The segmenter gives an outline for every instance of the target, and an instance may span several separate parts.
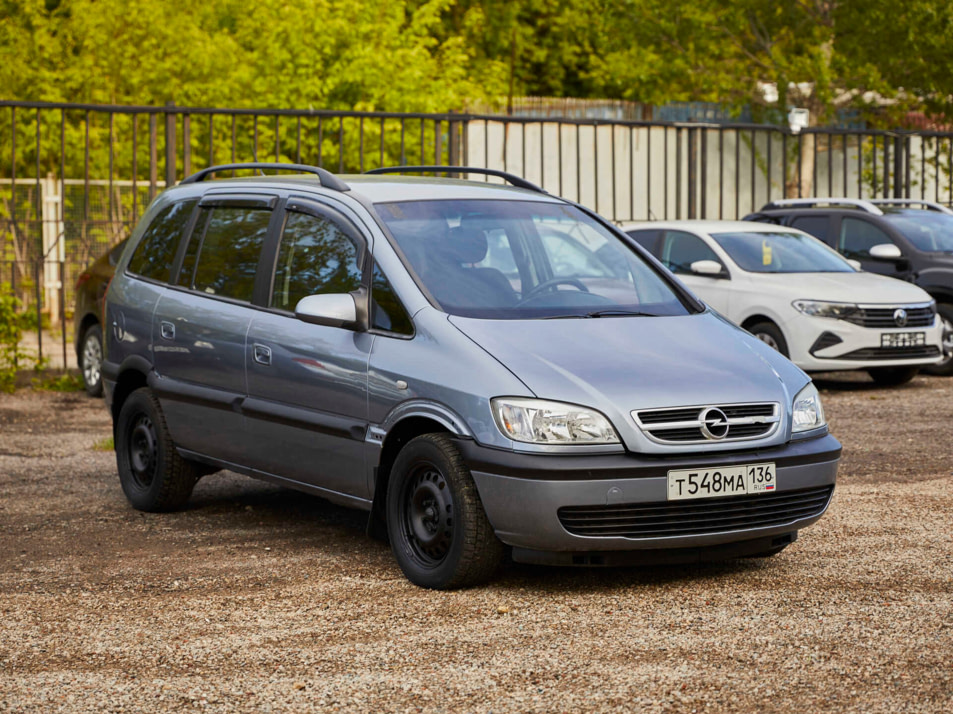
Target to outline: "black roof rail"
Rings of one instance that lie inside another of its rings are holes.
[[[953,210],[948,207],[938,203],[925,200],[911,199],[881,198],[879,199],[870,199],[870,202],[876,205],[889,206],[922,206],[924,210],[940,212],[946,214],[953,214]]]
[[[431,172],[450,173],[471,173],[497,177],[505,180],[514,186],[541,193],[547,193],[544,189],[516,175],[503,171],[485,168],[460,166],[426,165],[428,166],[409,166],[383,167],[366,171],[366,174],[415,173]]]
[[[218,172],[243,169],[252,169],[261,171],[264,176],[263,169],[294,171],[300,173],[310,173],[318,176],[323,187],[334,190],[344,192],[349,191],[350,187],[333,174],[325,169],[308,165],[287,163],[247,162],[211,166],[191,175],[183,180],[181,184],[197,183],[203,181],[213,174]]]

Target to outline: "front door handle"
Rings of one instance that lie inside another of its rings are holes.
[[[265,345],[255,343],[253,346],[253,355],[255,362],[266,366],[271,364],[272,350]]]
[[[175,336],[175,328],[174,324],[166,321],[160,321],[160,332],[162,339],[173,340]]]

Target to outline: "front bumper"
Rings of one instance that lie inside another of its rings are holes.
[[[782,328],[787,338],[791,361],[806,371],[828,371],[866,369],[881,367],[926,366],[937,363],[942,357],[942,326],[939,319],[935,319],[932,326],[898,328],[877,328],[865,327],[840,320],[803,315],[799,315],[783,324]],[[881,336],[886,333],[919,333],[925,333],[925,345],[919,349],[881,349]],[[816,345],[821,335],[833,335],[841,341],[825,348],[817,349]]]
[[[829,505],[842,447],[833,436],[827,435],[766,449],[659,457],[629,454],[576,456],[524,454],[487,448],[465,439],[458,442],[474,479],[489,520],[500,540],[516,549],[538,552],[604,552],[709,547],[754,540],[769,542],[773,537],[791,534],[817,521]],[[580,535],[569,531],[558,513],[561,508],[580,506],[642,509],[647,504],[664,514],[667,509],[677,509],[681,519],[695,507],[700,525],[706,523],[705,507],[716,509],[727,507],[749,513],[757,511],[766,495],[667,502],[667,472],[671,469],[701,468],[768,462],[776,463],[778,499],[798,498],[800,494],[811,494],[817,507],[810,513],[794,511],[791,519],[775,517],[769,525],[759,525],[757,519],[743,518],[734,525],[705,531],[705,525],[686,528],[685,534],[641,535],[634,537]],[[754,503],[740,503],[738,499],[752,499]],[[697,504],[686,511],[681,504]]]

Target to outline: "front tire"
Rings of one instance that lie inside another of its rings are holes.
[[[121,486],[130,504],[138,510],[153,512],[173,511],[182,508],[188,500],[198,478],[195,466],[178,455],[169,432],[160,405],[149,388],[140,388],[131,394],[123,404],[116,424],[115,447]]]
[[[387,529],[394,556],[406,577],[417,586],[435,589],[451,589],[479,584],[489,580],[503,558],[504,546],[496,537],[486,515],[470,472],[452,439],[447,434],[426,434],[411,440],[399,453],[393,466],[387,492]]]
[[[96,324],[91,326],[84,332],[79,353],[81,370],[86,393],[91,397],[101,397],[103,392],[102,377],[103,351],[102,331],[100,326]]]
[[[933,375],[942,376],[949,376],[953,375],[953,304],[947,303],[938,303],[937,309],[943,328],[943,335],[942,339],[943,345],[943,360],[937,364],[931,365],[922,369],[923,372]]]
[[[786,341],[780,329],[772,322],[768,321],[764,321],[754,324],[747,328],[751,334],[786,357],[790,355]]]
[[[920,367],[912,366],[914,367],[895,367],[875,368],[867,370],[874,382],[880,386],[896,386],[908,383],[919,373]]]

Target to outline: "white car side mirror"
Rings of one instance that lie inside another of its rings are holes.
[[[700,260],[691,263],[690,268],[692,272],[699,275],[712,276],[719,276],[723,274],[723,270],[722,266],[718,261],[710,260]]]
[[[321,294],[304,297],[298,302],[295,308],[295,316],[299,319],[308,323],[337,327],[353,327],[357,322],[357,308],[354,297],[350,294]]]
[[[870,257],[877,260],[891,261],[900,259],[902,256],[900,249],[893,243],[873,245],[869,250]]]
[[[855,270],[862,271],[862,264],[858,261],[854,259],[846,259],[846,262],[852,266]]]

